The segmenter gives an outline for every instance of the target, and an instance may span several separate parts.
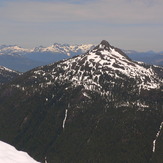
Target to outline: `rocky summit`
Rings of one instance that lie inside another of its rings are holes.
[[[3,86],[0,91],[0,131],[0,139],[9,143],[15,146],[20,150],[26,151],[37,160],[42,162],[46,161],[49,163],[70,163],[100,162],[104,163],[113,162],[120,163],[124,162],[129,163],[135,163],[139,162],[148,163],[161,163],[163,150],[163,120],[163,113],[162,108],[163,102],[162,98],[163,68],[133,61],[121,50],[110,45],[107,41],[103,40],[99,45],[83,54],[45,66],[39,67],[25,73],[7,85]]]

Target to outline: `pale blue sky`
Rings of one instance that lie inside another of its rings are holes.
[[[76,44],[89,43],[98,44],[101,40],[105,39],[115,46],[125,49],[131,49],[141,51],[151,50],[158,51],[163,51],[163,0],[86,0],[15,0],[0,0],[0,44],[16,44],[26,48],[30,48],[41,45],[46,46],[52,45],[54,42],[63,43]]]

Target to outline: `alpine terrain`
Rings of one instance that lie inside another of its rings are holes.
[[[162,163],[163,157],[163,93],[162,89],[163,79],[163,68],[133,61],[121,50],[110,45],[107,41],[103,40],[100,44],[83,54],[45,66],[39,67],[25,73],[0,89],[0,140],[7,142],[15,146],[19,150],[27,151],[35,160],[42,162],[55,163],[145,163]]]

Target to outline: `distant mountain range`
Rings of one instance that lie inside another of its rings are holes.
[[[49,64],[63,59],[67,59],[74,56],[84,53],[90,49],[91,49],[96,46],[92,44],[78,45],[60,44],[56,43],[51,46],[47,47],[42,46],[31,49],[25,49],[20,47],[16,45],[1,45],[0,48],[0,66],[4,66],[17,71],[24,72],[36,67]],[[138,52],[130,50],[123,50],[130,58],[137,61],[141,61],[146,63],[158,65],[163,65],[163,52],[157,53],[149,51],[150,52]]]
[[[159,52],[150,51],[144,52],[139,52],[131,50],[123,50],[123,52],[129,56],[132,60],[139,61],[149,64],[161,66],[163,66],[163,51]]]
[[[100,44],[89,50],[86,53],[53,63],[48,65],[35,68],[19,76],[12,81],[0,88],[0,140],[4,141],[15,146],[17,149],[25,151],[31,155],[36,160],[41,162],[56,163],[153,163],[162,163],[163,145],[163,90],[163,68],[153,65],[149,65],[131,60],[123,51],[109,44],[107,41],[103,40]]]
[[[42,46],[34,48],[35,49],[25,49],[20,47],[16,45],[10,45],[8,46],[4,45],[0,46],[0,65],[3,66],[4,66],[17,71],[24,72],[36,67],[52,63],[60,60],[69,58],[70,57],[84,53],[89,50],[89,49],[94,47],[95,46],[91,44],[83,45],[76,45],[60,44],[56,43],[51,46],[47,47],[42,47]]]

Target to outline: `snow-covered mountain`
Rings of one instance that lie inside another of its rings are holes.
[[[53,67],[52,71],[47,72],[43,69],[35,70],[34,73],[35,74],[33,78],[44,78],[44,80],[48,82],[44,83],[48,85],[53,85],[54,82],[59,81],[69,81],[73,83],[73,85],[84,85],[84,88],[90,90],[97,90],[102,92],[103,88],[102,86],[103,76],[104,76],[111,80],[104,82],[108,82],[114,86],[114,81],[111,79],[117,80],[115,79],[125,80],[128,78],[134,81],[137,86],[141,89],[156,89],[160,88],[161,79],[154,70],[158,68],[154,66],[148,66],[142,63],[132,61],[132,60],[119,49],[112,46],[106,41],[102,41],[101,43],[92,50],[89,51],[85,54],[60,62],[60,64],[52,64],[49,68]],[[163,71],[160,67],[160,71]]]
[[[15,45],[8,45],[10,46],[4,45],[0,46],[0,65],[8,67],[17,71],[24,72],[31,69],[39,66],[48,64],[64,59],[77,55],[84,53],[89,50],[89,49],[94,47],[94,45],[90,44],[76,45],[60,44],[56,43],[51,46],[48,47],[44,47],[42,46],[31,49],[25,49]]]
[[[0,48],[0,55],[12,55],[10,56],[17,55],[23,55],[25,53],[34,51],[31,49],[26,49],[19,47],[21,46],[13,45],[1,45]]]
[[[92,44],[75,45],[64,44],[60,44],[56,43],[51,46],[47,47],[42,47],[42,46],[34,48],[33,51],[34,52],[49,52],[60,53],[65,54],[69,56],[72,54],[70,53],[80,53],[80,54],[84,53],[94,47],[94,45]]]
[[[13,45],[1,45],[0,48],[0,55],[24,55],[26,53],[43,52],[46,52],[61,53],[68,55],[73,52],[74,53],[84,53],[93,47],[95,46],[92,44],[73,45],[65,44],[54,43],[52,46],[46,47],[41,46],[31,49],[27,49],[19,47],[21,46]]]
[[[17,151],[14,147],[8,144],[1,141],[0,142],[0,162],[3,163],[39,163],[32,158],[26,153],[21,151]]]

